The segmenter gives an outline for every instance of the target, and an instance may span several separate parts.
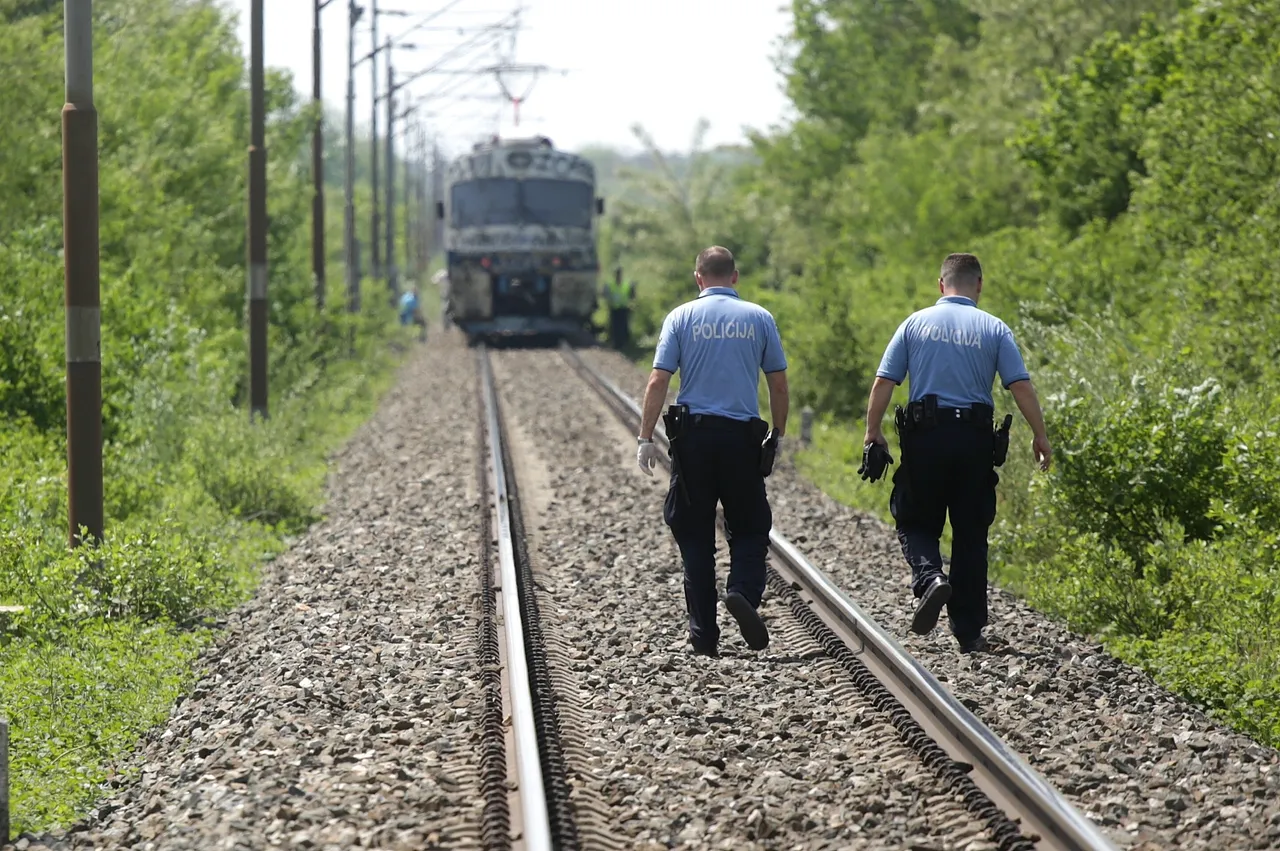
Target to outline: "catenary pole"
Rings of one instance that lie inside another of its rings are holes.
[[[66,0],[64,8],[65,55],[65,102],[62,112],[65,340],[67,429],[69,545],[102,541],[104,526],[102,446],[102,398],[97,115],[93,99],[93,0]]]
[[[378,15],[377,0],[371,0],[371,46],[372,52],[370,57],[371,79],[371,184],[372,193],[371,218],[371,273],[374,278],[382,277],[383,261],[380,255],[380,178],[378,124],[378,79],[377,56],[379,51],[378,32]]]
[[[321,11],[333,0],[314,0],[313,45],[313,103],[318,111],[313,132],[312,155],[313,187],[312,244],[312,265],[317,309],[324,310],[326,300],[325,235],[324,172],[323,132],[324,122],[321,78],[322,60],[322,42]]]
[[[403,198],[402,203],[404,222],[404,255],[405,263],[404,272],[406,279],[411,281],[414,275],[414,257],[413,248],[415,240],[413,231],[414,225],[413,200],[414,170],[412,139],[412,124],[409,119],[414,109],[409,104],[410,98],[406,97],[406,110],[404,116],[404,137],[402,145],[403,155]]]
[[[355,165],[354,113],[355,103],[355,52],[354,41],[356,24],[363,10],[352,0],[348,2],[348,63],[345,127],[344,158],[345,162],[344,187],[344,246],[346,273],[346,307],[349,313],[357,313],[360,309],[360,285],[359,250],[356,235],[354,197]]]
[[[249,149],[248,283],[250,380],[250,418],[268,417],[267,352],[268,304],[267,299],[267,230],[264,67],[263,48],[263,0],[251,0],[251,70],[250,75],[251,97],[251,141]]]
[[[386,102],[387,108],[386,149],[386,214],[385,219],[386,245],[384,262],[387,278],[387,285],[393,301],[399,296],[395,249],[395,177],[396,173],[394,155],[395,96],[396,92],[390,40],[386,44],[387,82]]]

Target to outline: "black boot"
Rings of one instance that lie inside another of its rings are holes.
[[[738,623],[742,634],[750,647],[754,650],[763,650],[768,646],[769,638],[767,628],[757,611],[743,595],[738,592],[730,592],[725,595],[724,601],[726,608]]]
[[[942,609],[951,596],[952,588],[944,576],[938,576],[931,583],[919,600],[910,627],[911,631],[917,634],[924,635],[930,632],[936,625]]]

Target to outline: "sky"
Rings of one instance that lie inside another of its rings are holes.
[[[510,19],[518,0],[378,0],[380,10],[410,12],[410,17],[378,15],[379,37],[396,37],[431,13],[440,12],[426,27],[444,27],[450,31],[420,29],[402,38],[418,49],[392,51],[398,80],[433,65],[455,71],[491,66],[508,58],[516,64],[548,66],[548,71],[510,76],[506,86],[517,95],[529,90],[516,127],[511,104],[501,100],[501,88],[493,76],[425,75],[405,88],[411,97],[423,99],[423,112],[447,150],[457,150],[495,132],[505,135],[544,134],[565,150],[597,143],[628,151],[640,150],[630,127],[639,122],[665,151],[687,151],[699,118],[710,121],[706,145],[743,142],[745,126],[764,130],[787,119],[789,105],[773,62],[791,18],[782,0],[523,0],[513,52],[510,34],[476,33],[476,29]],[[300,91],[311,92],[312,0],[266,0],[264,16],[265,63],[290,70]],[[341,112],[346,92],[346,0],[335,0],[322,12],[323,40],[322,88],[328,107]],[[357,121],[368,126],[371,73],[367,62],[356,73]],[[248,54],[250,0],[221,0],[240,15],[239,32]],[[367,10],[356,33],[357,60],[372,47]],[[443,60],[448,51],[479,37],[481,44]]]

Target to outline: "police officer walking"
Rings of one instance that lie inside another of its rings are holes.
[[[894,474],[890,507],[901,546],[912,572],[912,589],[917,602],[910,630],[923,635],[934,629],[943,605],[948,607],[949,625],[964,654],[989,649],[982,631],[987,624],[988,530],[995,518],[997,475],[993,467],[1003,463],[1010,418],[999,432],[993,431],[992,385],[997,372],[1033,431],[1032,452],[1042,471],[1050,467],[1051,450],[1039,401],[1010,329],[1004,322],[976,307],[984,285],[980,261],[971,254],[951,254],[942,263],[939,287],[942,296],[935,305],[917,312],[901,323],[886,349],[870,394],[865,445],[887,445],[880,426],[895,387],[909,375],[909,404],[896,415],[901,442],[902,463]],[[951,576],[944,575],[939,542],[949,512],[953,535]]]
[[[616,350],[623,351],[629,343],[629,322],[632,302],[635,296],[635,288],[634,283],[628,286],[623,284],[623,271],[619,266],[615,271],[615,280],[611,283],[606,283],[604,295],[609,310],[610,326],[610,340]]]
[[[673,310],[664,321],[643,402],[638,454],[639,467],[649,476],[660,452],[651,439],[673,374],[679,370],[681,379],[677,403],[666,413],[666,432],[672,448],[673,474],[664,505],[664,520],[671,529],[683,560],[685,597],[689,618],[689,639],[696,654],[718,656],[719,631],[716,612],[715,535],[717,502],[723,506],[731,556],[724,603],[752,650],[768,647],[768,631],[758,611],[766,583],[765,559],[773,520],[764,485],[788,418],[787,364],[775,321],[768,311],[741,298],[736,290],[738,275],[732,253],[716,245],[698,254],[694,275],[699,291],[697,298]],[[766,374],[774,431],[758,415],[758,383],[761,370]]]

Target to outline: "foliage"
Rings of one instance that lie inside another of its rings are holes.
[[[1002,473],[999,516],[991,541],[996,574],[1043,608],[1100,637],[1117,653],[1266,743],[1280,743],[1280,651],[1275,546],[1280,510],[1280,446],[1273,427],[1280,376],[1280,295],[1271,280],[1280,259],[1280,61],[1275,52],[1280,6],[1237,0],[1195,5],[1179,0],[965,0],[884,4],[867,0],[793,0],[794,25],[778,63],[797,114],[790,126],[754,137],[757,159],[727,174],[695,219],[680,219],[671,205],[624,209],[606,239],[663,278],[646,288],[648,327],[688,293],[680,282],[692,251],[715,240],[735,248],[746,293],[775,311],[790,355],[794,401],[816,407],[824,421],[816,447],[798,457],[801,467],[850,501],[884,514],[887,491],[854,480],[867,384],[890,334],[902,318],[936,298],[937,263],[950,251],[975,251],[987,269],[982,305],[1012,325],[1043,397],[1058,463],[1049,475],[1034,474],[1028,451],[1015,449]],[[1007,394],[997,394],[997,409],[1013,409]],[[645,222],[643,240],[627,222]],[[1020,424],[1014,446],[1028,438]]]
[[[252,589],[257,565],[315,519],[326,455],[366,413],[387,384],[395,356],[386,343],[401,338],[383,291],[368,289],[359,314],[347,314],[339,297],[317,311],[309,262],[310,191],[307,150],[313,116],[284,74],[270,71],[267,78],[270,294],[270,419],[251,424],[245,407],[245,152],[249,103],[243,58],[231,19],[214,0],[103,0],[95,5],[95,83],[99,110],[104,458],[106,540],[98,547],[67,550],[60,134],[56,114],[62,99],[62,4],[0,1],[0,128],[0,363],[0,604],[25,606],[25,612],[0,623],[0,710],[10,721],[14,821],[18,831],[65,825],[100,793],[116,762],[146,729],[162,719],[192,674],[190,664],[217,616]],[[341,215],[330,214],[330,246],[340,246]],[[340,193],[330,193],[329,207],[340,210]]]

